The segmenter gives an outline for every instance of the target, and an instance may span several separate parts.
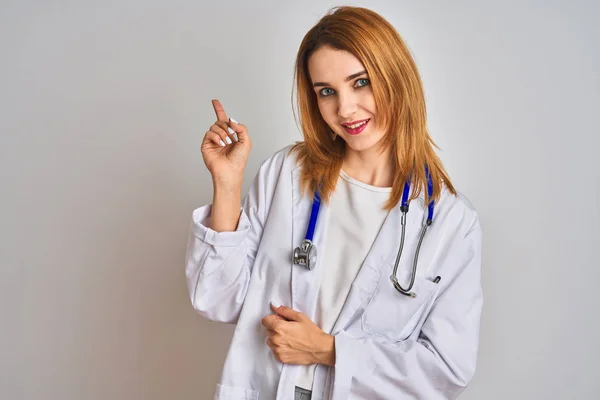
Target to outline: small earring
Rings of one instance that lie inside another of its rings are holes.
[[[337,134],[333,131],[331,131],[330,134],[332,141],[335,141],[337,137]]]

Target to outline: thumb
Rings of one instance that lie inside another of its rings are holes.
[[[299,321],[301,318],[301,313],[290,308],[284,306],[280,306],[276,307],[273,303],[271,303],[271,307],[277,314],[278,315],[283,317],[288,320],[293,321]]]

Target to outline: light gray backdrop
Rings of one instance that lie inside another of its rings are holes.
[[[0,11],[0,399],[210,399],[234,328],[206,321],[192,311],[185,286],[184,255],[191,211],[212,199],[212,185],[198,149],[204,133],[215,119],[209,100],[220,98],[229,114],[249,127],[254,143],[243,185],[246,191],[261,161],[278,149],[301,138],[293,118],[290,101],[294,56],[304,34],[333,3],[326,1],[193,1],[189,0],[49,1],[1,0]],[[400,31],[415,55],[425,84],[431,132],[454,181],[478,209],[484,228],[484,279],[485,300],[478,372],[462,399],[593,399],[600,394],[600,325],[598,321],[600,167],[598,163],[600,96],[600,7],[597,1],[395,1],[352,2],[379,11]]]

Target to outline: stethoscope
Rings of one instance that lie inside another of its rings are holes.
[[[410,181],[407,181],[404,187],[400,209],[402,213],[401,220],[402,229],[401,232],[401,239],[392,275],[390,277],[395,288],[401,293],[412,298],[416,297],[416,293],[412,291],[415,280],[419,253],[423,239],[427,230],[433,221],[434,209],[434,203],[432,200],[428,207],[428,216],[422,227],[413,263],[410,283],[406,289],[401,286],[396,276],[399,263],[402,253],[404,245],[406,222],[406,216],[409,210],[409,203],[408,199],[410,190]],[[305,238],[300,247],[295,248],[293,254],[293,264],[305,266],[308,270],[312,270],[316,264],[317,254],[317,247],[312,243],[321,201],[319,191],[315,192],[308,226]],[[433,188],[431,177],[428,169],[426,165],[425,169],[427,180],[427,187],[429,198],[431,199]],[[433,282],[438,284],[442,277],[437,276]]]

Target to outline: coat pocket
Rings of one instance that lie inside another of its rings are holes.
[[[228,386],[227,385],[217,384],[214,400],[259,400],[259,393],[254,390],[245,388]]]
[[[362,330],[374,335],[378,335],[395,342],[407,339],[418,325],[424,313],[429,307],[430,300],[436,291],[438,285],[432,281],[420,276],[416,276],[412,291],[416,293],[416,297],[412,298],[399,292],[394,286],[387,271],[384,271],[372,296],[361,318]],[[410,272],[401,271],[398,275],[398,279],[403,287],[407,287],[410,280]]]

